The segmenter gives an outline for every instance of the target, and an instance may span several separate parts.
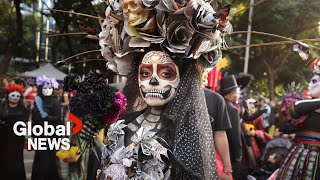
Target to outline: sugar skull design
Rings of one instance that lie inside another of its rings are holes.
[[[319,98],[320,96],[320,76],[318,74],[314,74],[309,83],[308,90],[308,95],[312,97],[313,98]]]
[[[143,59],[139,67],[139,86],[141,95],[148,105],[152,107],[156,107],[163,106],[173,99],[176,94],[177,88],[180,81],[179,70],[177,66],[168,55],[163,52],[159,51],[151,51],[146,54]]]
[[[51,96],[53,93],[53,87],[50,85],[47,84],[43,86],[42,90],[42,94],[45,96]]]
[[[19,92],[15,91],[14,91],[10,93],[9,92],[8,98],[9,102],[14,103],[14,104],[18,103],[21,97],[21,94]]]

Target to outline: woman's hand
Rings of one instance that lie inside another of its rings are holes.
[[[79,134],[82,139],[91,140],[95,138],[97,134],[97,131],[95,126],[89,122],[87,121],[85,121],[82,129]]]

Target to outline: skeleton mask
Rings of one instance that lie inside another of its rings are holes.
[[[320,74],[320,61],[318,61],[314,66],[313,72],[319,74]]]
[[[123,11],[125,15],[126,17],[127,15],[128,24],[132,26],[135,26],[140,24],[146,21],[148,17],[149,11],[146,10],[142,8],[138,0],[123,0]]]
[[[51,96],[53,93],[53,87],[50,85],[47,84],[43,86],[42,90],[42,94],[45,96]]]
[[[19,92],[15,91],[14,91],[10,93],[9,92],[8,98],[9,102],[16,104],[19,102],[21,95]]]
[[[151,51],[146,54],[143,59],[139,67],[139,86],[141,95],[148,105],[153,107],[162,106],[166,104],[173,99],[176,94],[177,88],[179,84],[180,80],[178,67],[174,63],[169,56],[164,53],[160,51]]]
[[[313,98],[319,98],[320,96],[320,76],[316,74],[312,77],[312,78],[310,82],[309,81],[308,91],[308,95],[312,97]]]

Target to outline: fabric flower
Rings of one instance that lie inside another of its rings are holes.
[[[118,120],[119,116],[124,112],[127,104],[127,100],[123,94],[119,92],[116,92],[115,95],[114,103],[112,107],[108,109],[107,113],[106,111],[106,116],[104,120],[102,121],[106,124],[111,124]]]
[[[167,42],[162,45],[170,52],[173,53],[183,54],[189,57],[190,53],[191,46],[190,42],[194,34],[194,32],[189,23],[186,19],[182,21],[175,21],[170,24],[167,28],[167,34],[166,38]]]
[[[46,85],[50,86],[54,88],[58,88],[59,85],[55,78],[51,77],[47,77],[44,75],[42,76],[40,76],[36,78],[36,83],[38,86],[42,86]]]
[[[68,92],[71,92],[78,89],[80,82],[80,76],[76,74],[70,74],[64,78],[64,83],[63,81],[64,86],[64,90]]]
[[[25,93],[23,92],[25,91],[23,87],[17,84],[12,84],[14,85],[10,85],[7,89],[8,93],[10,93],[14,91],[16,91],[20,93],[21,94]]]

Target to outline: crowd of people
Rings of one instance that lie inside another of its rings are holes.
[[[311,138],[317,137],[315,124],[318,113],[314,112],[320,106],[318,100],[304,100],[296,94],[289,96],[282,103],[276,103],[263,96],[246,95],[237,83],[235,76],[231,75],[223,77],[220,82],[220,89],[218,93],[207,88],[206,73],[203,73],[203,87],[208,113],[211,123],[216,154],[217,173],[220,179],[266,179],[272,177],[284,178],[295,172],[304,177],[317,177],[317,173],[309,174],[318,169],[307,163],[300,163],[297,170],[297,158],[313,158],[317,162],[317,157],[315,153],[319,151],[313,144],[319,143],[318,139],[311,140],[306,138]],[[68,121],[66,115],[71,97],[54,78],[43,77],[38,78],[34,84],[30,83],[22,78],[2,79],[1,90],[1,103],[0,110],[1,130],[8,130],[8,156],[10,160],[8,164],[9,173],[13,179],[26,179],[23,161],[23,153],[25,138],[16,136],[12,130],[13,124],[18,121],[32,121],[33,125],[41,123],[41,118],[53,124],[62,124]],[[58,158],[55,151],[37,151],[35,155],[32,174],[32,179],[60,179]],[[320,94],[318,88],[318,76],[316,72],[309,85],[308,92],[309,96],[315,98]],[[86,167],[96,167],[86,173],[93,179],[97,176],[98,160],[94,164]],[[88,138],[85,128],[81,134],[83,138]],[[148,112],[157,113],[157,109],[149,109],[144,114]],[[300,132],[301,125],[306,127]],[[151,120],[156,117],[151,113]],[[70,165],[70,173],[74,170]],[[285,158],[290,149],[289,157]],[[156,128],[158,124],[154,127],[151,122],[150,126]]]
[[[38,124],[43,126],[43,122],[46,121],[53,125],[64,124],[66,117],[66,113],[68,110],[69,98],[67,93],[60,92],[62,89],[54,78],[48,78],[44,76],[37,78],[37,82],[32,83],[26,79],[17,77],[9,79],[5,77],[1,79],[1,97],[0,112],[1,132],[4,133],[4,137],[8,136],[7,145],[8,143],[8,154],[4,153],[2,159],[8,159],[4,165],[8,167],[8,171],[11,179],[26,179],[25,169],[24,164],[23,151],[25,147],[26,137],[14,134],[13,128],[15,123],[19,121],[27,122],[31,121],[33,126]],[[58,166],[55,151],[36,151],[33,162],[32,179],[59,179]]]
[[[239,86],[233,74],[221,78],[219,92],[212,92],[206,81],[208,74],[222,59],[222,49],[225,45],[225,33],[232,32],[232,26],[227,17],[231,6],[226,6],[221,10],[215,11],[210,3],[201,0],[190,3],[163,0],[157,1],[134,1],[128,0],[121,3],[110,1],[105,13],[105,18],[98,38],[102,56],[107,62],[107,67],[119,75],[126,76],[126,85],[121,92],[109,86],[104,76],[97,72],[90,72],[82,78],[75,74],[69,74],[63,82],[64,92],[58,82],[52,77],[40,76],[33,82],[24,81],[20,78],[2,79],[0,118],[1,132],[8,132],[8,154],[2,154],[4,159],[9,156],[9,161],[2,161],[9,170],[10,179],[26,179],[23,163],[24,138],[13,133],[13,124],[18,121],[31,121],[34,126],[41,126],[46,123],[55,126],[68,122],[67,112],[82,120],[83,126],[81,132],[70,137],[72,146],[76,146],[76,152],[68,158],[55,150],[36,150],[34,157],[31,180],[57,180],[62,178],[59,173],[58,156],[70,165],[67,179],[140,180],[194,179],[204,180],[219,179],[223,180],[240,179],[320,179],[320,158],[319,154],[320,140],[320,125],[319,121],[320,95],[319,58],[313,63],[314,73],[309,85],[307,95],[304,99],[296,93],[290,94],[280,103],[275,103],[266,97],[246,95],[243,86]],[[60,138],[55,136],[46,136],[45,138]]]

